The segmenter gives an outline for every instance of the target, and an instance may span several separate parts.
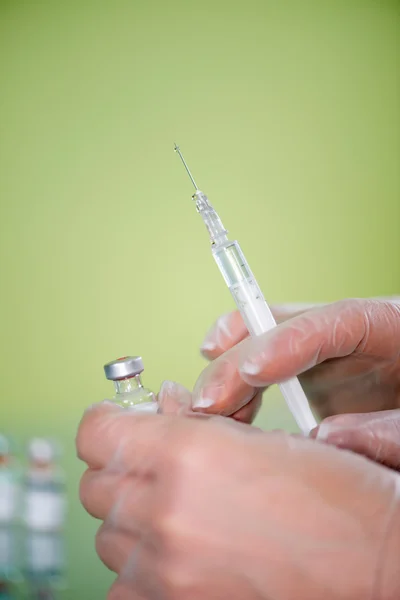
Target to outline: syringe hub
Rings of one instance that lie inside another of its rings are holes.
[[[198,189],[192,197],[195,201],[197,210],[201,216],[207,228],[210,238],[212,244],[220,243],[226,240],[228,231],[224,227],[222,222],[217,213],[209,202],[207,196],[201,191]]]

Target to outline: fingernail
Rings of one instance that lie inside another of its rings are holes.
[[[246,360],[240,368],[240,372],[245,374],[248,375],[255,375],[260,374],[261,370],[260,366],[254,363]]]
[[[325,423],[321,423],[316,433],[316,439],[320,441],[322,441],[326,440],[328,436],[330,431],[330,427]]]
[[[217,324],[216,331],[217,329],[217,334],[223,333],[226,337],[231,338],[232,334],[230,329],[229,324],[232,314],[233,313],[228,313],[223,315],[218,319]]]
[[[175,382],[168,380],[166,380],[162,382],[158,395],[158,401],[161,402],[164,400],[165,396],[173,396],[177,386]]]
[[[171,398],[175,401],[182,404],[186,404],[189,403],[185,400],[190,393],[184,386],[174,381],[167,380],[162,383],[158,396],[158,403],[161,408],[163,404],[167,398]]]
[[[328,421],[329,422],[322,422],[319,426],[316,435],[316,440],[322,441],[326,441],[328,440],[336,445],[340,444],[342,441],[343,428]]]
[[[223,348],[224,346],[224,341],[221,337],[232,339],[232,334],[229,325],[230,320],[232,313],[228,313],[223,315],[218,319],[216,323],[208,333],[205,338],[200,348],[202,352],[213,351],[219,346]]]
[[[215,327],[213,327],[207,334],[202,343],[200,346],[200,351],[211,351],[215,349],[217,344],[216,343],[216,334]]]
[[[215,402],[213,399],[201,396],[200,397],[195,399],[193,402],[193,408],[208,408],[212,406]]]
[[[209,352],[215,350],[217,346],[216,345],[214,342],[210,341],[204,341],[201,346],[200,349],[201,352]]]
[[[201,389],[199,394],[194,393],[192,404],[192,409],[204,409],[209,408],[217,402],[221,395],[224,385],[211,386]]]

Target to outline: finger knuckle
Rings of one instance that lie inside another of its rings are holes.
[[[75,440],[76,449],[78,458],[85,461],[86,449],[86,443],[87,437],[86,433],[88,428],[88,416],[84,415],[78,428],[77,434]]]
[[[90,462],[91,452],[93,443],[93,439],[97,436],[101,435],[104,430],[110,425],[109,412],[109,408],[105,409],[105,406],[100,404],[95,406],[87,411],[84,415],[79,425],[75,441],[77,455],[79,459],[85,462]]]
[[[98,530],[95,537],[95,549],[97,554],[102,562],[109,568],[108,559],[110,552],[110,541],[109,536],[106,536],[105,531],[105,527],[103,523]]]
[[[123,592],[120,588],[113,586],[109,591],[107,595],[107,600],[124,600]],[[130,597],[126,595],[125,599]]]
[[[117,579],[112,586],[109,591],[107,596],[107,600],[133,600],[139,598],[139,596],[133,594],[131,587],[125,584],[118,579]]]
[[[90,513],[91,499],[90,484],[91,470],[87,469],[82,476],[80,481],[79,488],[79,495],[80,501],[86,510]]]

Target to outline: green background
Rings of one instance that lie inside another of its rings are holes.
[[[68,529],[70,589],[63,598],[103,599],[112,577],[94,556],[93,539],[97,524],[84,513],[77,500],[78,479],[82,469],[74,455],[74,435],[84,407],[112,394],[101,365],[122,354],[142,354],[146,364],[145,383],[157,391],[163,379],[175,379],[191,388],[205,363],[197,350],[207,329],[218,315],[231,309],[233,304],[209,252],[206,233],[192,203],[190,183],[173,149],[173,141],[179,142],[196,178],[217,208],[233,235],[238,237],[269,302],[329,301],[348,296],[390,295],[399,291],[400,216],[399,3],[394,1],[202,1],[23,1],[1,0],[0,5],[0,155],[1,338],[0,429],[15,436],[21,445],[30,435],[56,435],[65,447],[64,463],[69,477],[70,516]],[[259,421],[264,427],[294,427],[279,394],[267,399]]]

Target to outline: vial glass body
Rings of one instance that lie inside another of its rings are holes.
[[[63,529],[66,509],[66,502],[64,484],[61,471],[48,472],[32,469],[26,475],[25,492],[25,502],[24,521],[27,528],[36,531],[59,531]]]
[[[17,531],[15,526],[2,526],[0,523],[0,581],[6,588],[6,582],[17,582],[20,578],[18,554],[17,535]],[[0,595],[0,600],[4,597]]]
[[[114,381],[115,391],[115,395],[111,400],[122,407],[139,412],[149,412],[154,413],[158,411],[158,405],[156,397],[154,393],[142,384],[140,375],[135,375],[135,376]]]
[[[0,435],[0,525],[9,524],[15,521],[18,511],[19,490],[21,473],[11,452],[8,441],[4,436]]]
[[[65,522],[66,510],[65,479],[64,473],[57,463],[55,447],[49,440],[36,438],[29,444],[29,464],[25,478],[24,511],[23,518],[26,528],[31,531],[48,532],[57,532],[63,530]]]
[[[18,554],[18,542],[17,538],[18,530],[17,525],[20,509],[19,503],[20,499],[20,483],[21,474],[18,466],[12,453],[9,440],[4,436],[0,434],[0,600],[4,598],[8,598],[8,582],[17,582],[20,578]]]
[[[28,531],[25,538],[26,547],[25,549],[26,553],[24,573],[25,578],[30,584],[38,587],[45,586],[50,586],[55,589],[63,589],[65,586],[64,576],[66,568],[64,550],[64,539],[62,534],[50,532]]]

